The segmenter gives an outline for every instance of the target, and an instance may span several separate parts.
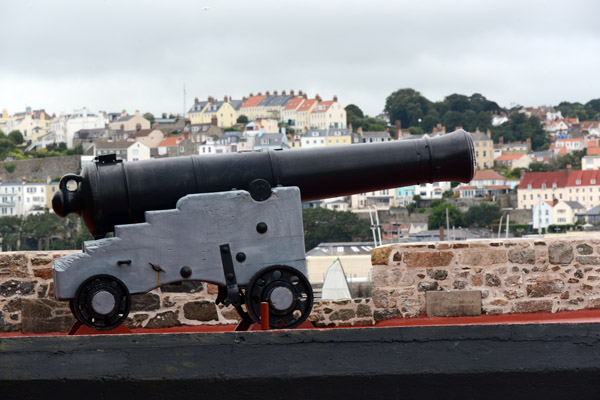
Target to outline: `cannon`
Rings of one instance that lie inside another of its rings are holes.
[[[84,167],[80,175],[68,174],[62,177],[52,202],[55,213],[62,217],[70,213],[79,214],[95,239],[84,243],[82,253],[55,259],[53,268],[55,297],[59,300],[67,300],[74,315],[83,324],[99,330],[116,328],[129,314],[132,294],[144,293],[164,284],[185,281],[202,281],[218,285],[219,291],[216,302],[234,306],[245,322],[260,322],[261,302],[269,303],[269,323],[271,328],[295,328],[305,321],[312,309],[313,293],[307,278],[301,207],[301,201],[328,198],[429,182],[448,181],[468,182],[473,178],[475,162],[472,139],[467,132],[460,130],[441,137],[284,151],[273,150],[171,158],[125,163],[110,155],[100,156]]]

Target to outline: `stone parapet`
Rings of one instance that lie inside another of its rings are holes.
[[[55,300],[52,279],[52,263],[54,258],[80,252],[78,251],[54,251],[50,252],[10,252],[0,253],[0,332],[20,331],[25,332],[59,332],[69,330],[75,321],[67,302]],[[125,324],[131,327],[159,328],[183,325],[219,324],[236,324],[239,318],[236,311],[232,307],[216,306],[214,302],[217,292],[216,286],[199,282],[185,282],[187,283],[164,285],[146,294],[133,295],[131,312]]]
[[[426,309],[426,291],[480,291],[482,300],[482,314],[496,314],[569,311],[590,308],[600,308],[600,240],[577,238],[573,239],[537,240],[533,239],[491,240],[460,242],[445,242],[389,245],[375,249],[372,255],[373,273],[373,306],[377,308],[396,311],[398,316],[413,317],[423,314]]]
[[[433,304],[428,304],[431,315],[450,315],[454,312],[492,314],[555,312],[595,308],[600,308],[600,240],[575,237],[560,239],[535,239],[491,240],[387,245],[375,249],[372,254],[372,298],[316,302],[309,320],[317,327],[345,326],[367,326],[391,318],[409,318],[425,315],[428,308],[427,291],[442,292],[440,296],[428,296],[439,305],[447,301],[464,302],[432,313]],[[52,280],[52,259],[75,252],[72,251],[53,252],[17,252],[0,254],[0,331],[46,332],[68,330],[74,321],[67,303],[54,300]],[[132,296],[132,310],[125,324],[133,328],[160,328],[184,325],[219,324],[235,324],[240,319],[232,307],[215,306],[217,287],[211,284],[187,282],[182,284],[165,285],[146,294]],[[481,293],[481,307],[473,301],[473,291]],[[443,292],[451,292],[445,299]]]

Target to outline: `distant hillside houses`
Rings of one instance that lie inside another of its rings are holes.
[[[346,110],[338,103],[337,95],[330,100],[323,100],[318,94],[313,98],[309,98],[307,94],[299,91],[297,96],[293,90],[288,93],[284,89],[281,93],[277,91],[254,94],[252,93],[236,101],[230,96],[224,96],[222,101],[210,96],[204,102],[196,98],[193,105],[188,111],[187,117],[192,125],[210,123],[213,117],[217,117],[217,125],[222,128],[227,128],[235,125],[239,117],[244,116],[250,121],[256,121],[262,119],[274,120],[278,123],[287,124],[300,132],[304,132],[310,129],[343,129],[347,128]]]

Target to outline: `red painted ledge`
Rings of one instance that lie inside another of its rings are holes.
[[[488,315],[469,317],[428,317],[424,314],[414,318],[399,318],[386,320],[378,322],[373,326],[357,326],[322,328],[314,328],[310,323],[306,322],[298,329],[336,329],[359,328],[395,327],[410,326],[454,326],[479,325],[541,324],[564,323],[600,323],[600,309],[586,309],[574,311],[566,311],[555,313],[538,313],[516,314]],[[186,325],[168,328],[139,328],[131,329],[131,333],[126,329],[120,327],[112,331],[105,332],[86,329],[80,333],[86,335],[109,334],[163,334],[186,333],[217,332],[229,332],[234,331],[236,325],[201,325],[195,326]],[[0,334],[0,338],[7,337],[59,336],[66,336],[67,332],[26,333],[20,332],[8,332]],[[251,331],[262,330],[256,324],[251,327]]]

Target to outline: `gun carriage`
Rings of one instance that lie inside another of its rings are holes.
[[[83,168],[81,175],[68,174],[62,178],[53,200],[53,209],[61,218],[72,212],[79,214],[96,240],[84,242],[82,253],[56,259],[54,263],[54,289],[57,300],[68,300],[73,313],[79,321],[95,329],[111,329],[121,324],[130,312],[131,294],[147,292],[163,284],[196,280],[215,284],[220,288],[216,302],[234,306],[242,318],[249,322],[260,322],[260,303],[269,302],[269,323],[272,328],[295,328],[305,320],[312,310],[313,294],[307,276],[301,208],[301,202],[430,182],[447,181],[470,182],[474,173],[474,150],[470,135],[462,130],[441,137],[286,151],[265,151],[182,157],[124,163],[112,156],[101,156]],[[115,236],[105,238],[111,231]]]

